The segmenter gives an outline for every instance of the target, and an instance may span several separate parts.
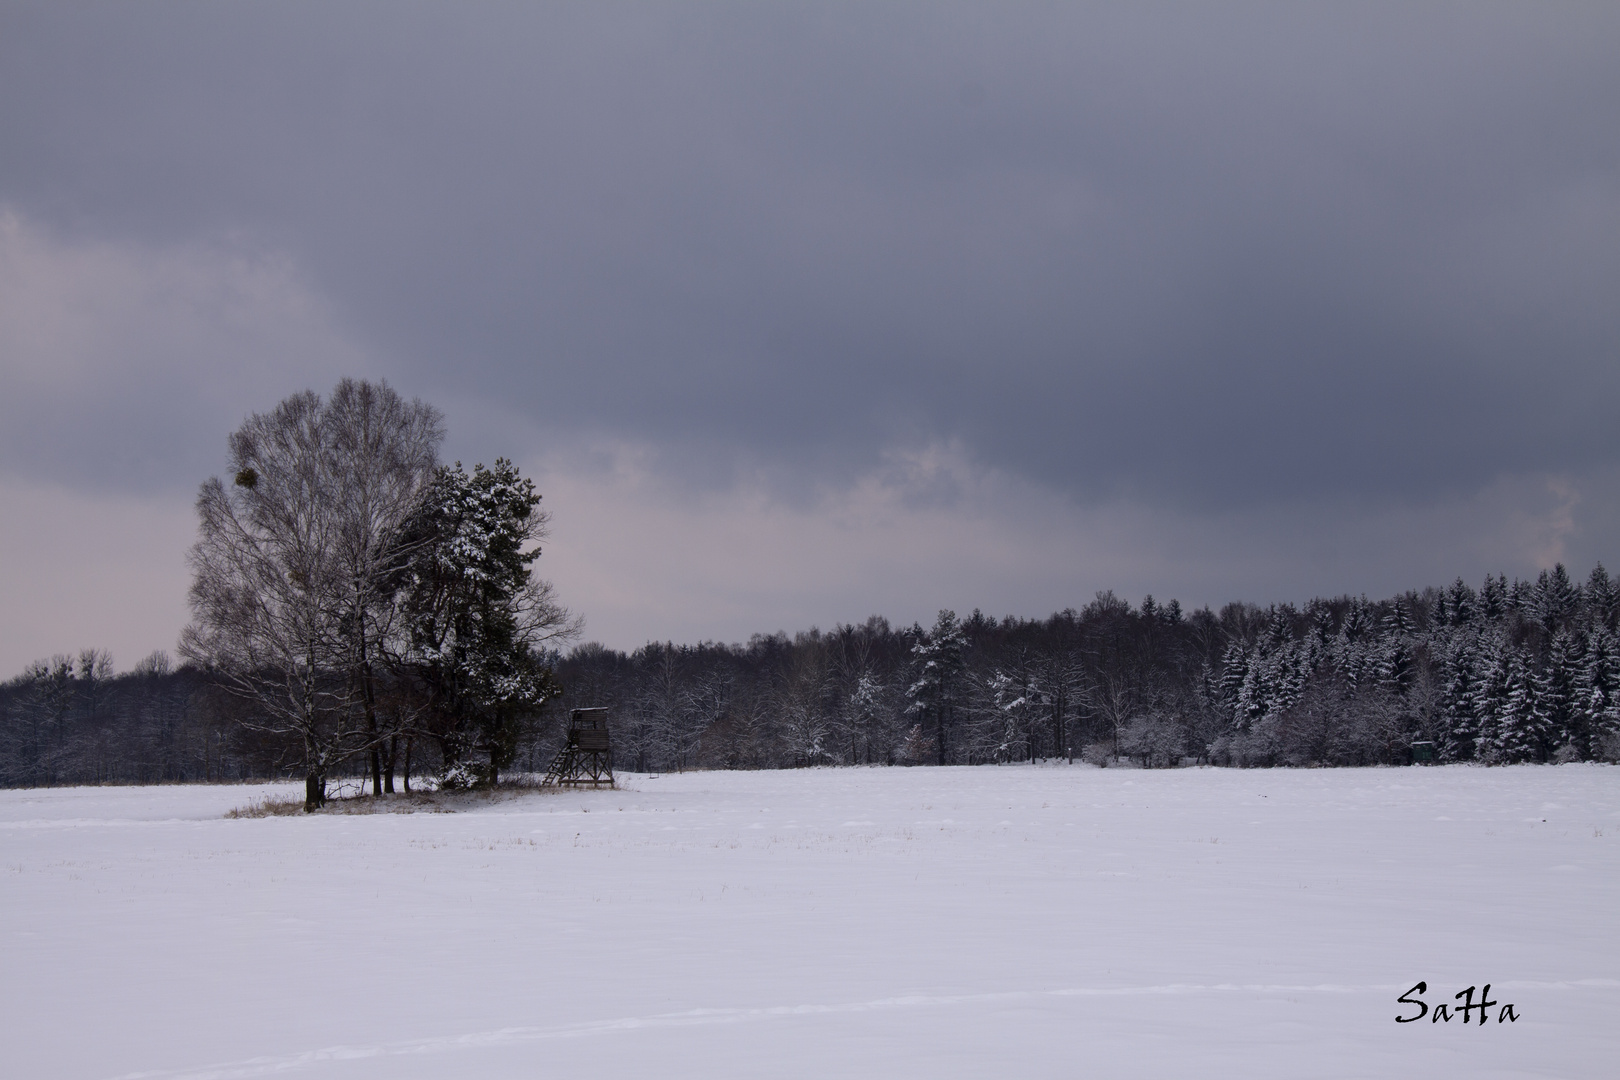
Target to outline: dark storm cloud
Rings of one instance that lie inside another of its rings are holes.
[[[1122,494],[1158,503],[1248,505],[1333,494],[1398,501],[1478,488],[1505,471],[1588,470],[1620,460],[1620,429],[1610,421],[1620,376],[1620,7],[1450,5],[1117,6],[763,5],[402,8],[398,5],[74,6],[7,7],[0,47],[0,203],[66,237],[143,245],[223,244],[287,255],[347,333],[411,393],[496,400],[559,437],[573,430],[627,434],[703,458],[852,475],[888,446],[955,438],[992,465],[1088,497]],[[91,473],[104,452],[89,431],[50,466],[64,476]]]

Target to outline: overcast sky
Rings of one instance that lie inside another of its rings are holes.
[[[1108,589],[1197,605],[1395,591],[1492,573],[1620,560],[1620,4],[607,4],[78,4],[0,2],[0,677],[52,652],[105,646],[122,669],[174,640],[183,623],[194,493],[224,463],[226,435],[248,414],[348,375],[380,379],[447,412],[449,459],[512,458],[539,482],[554,528],[539,567],[605,644],[722,639],[884,616],[928,622],[939,606],[1039,617]]]

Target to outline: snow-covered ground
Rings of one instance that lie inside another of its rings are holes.
[[[1596,766],[1285,771],[1146,771],[1017,766],[627,776],[628,790],[532,795],[451,814],[222,818],[274,788],[221,787],[0,791],[0,1074],[16,1078],[689,1077],[1607,1077],[1620,1065],[1620,769]],[[1396,1024],[1397,996],[1422,979],[1430,1006],[1486,982],[1497,1005],[1488,1024]],[[1522,1019],[1496,1022],[1509,1001]]]

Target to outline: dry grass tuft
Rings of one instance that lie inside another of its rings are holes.
[[[266,797],[255,801],[244,807],[235,808],[227,812],[224,816],[229,819],[260,818],[275,816],[290,816],[304,812],[302,799],[283,797]]]
[[[329,796],[326,804],[316,814],[364,815],[390,813],[449,813],[559,790],[541,788],[540,777],[527,774],[515,774],[494,789],[477,789],[465,791],[418,791],[387,794],[380,797],[363,794],[342,794],[342,788]],[[225,817],[235,819],[298,815],[304,813],[302,797],[265,797],[227,812]]]

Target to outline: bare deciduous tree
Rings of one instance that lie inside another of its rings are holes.
[[[333,488],[333,510],[337,518],[334,551],[347,596],[343,628],[349,668],[371,743],[369,753],[374,795],[386,790],[381,748],[385,736],[392,745],[398,733],[381,731],[378,724],[376,663],[402,631],[394,589],[413,552],[400,531],[414,510],[437,465],[437,450],[443,436],[440,412],[418,401],[407,402],[385,384],[344,379],[327,402],[326,421],[330,434],[327,451],[331,459],[326,471]],[[386,791],[393,791],[393,745],[389,748]]]
[[[389,577],[397,573],[396,536],[434,466],[441,429],[437,411],[419,402],[404,403],[387,385],[343,381],[327,403],[310,391],[289,397],[269,413],[252,415],[229,439],[230,485],[211,477],[198,497],[199,539],[191,551],[193,623],[182,633],[181,654],[215,672],[228,690],[253,703],[247,726],[299,739],[308,810],[323,804],[327,771],[350,755],[375,749],[379,741],[372,664],[391,625]]]

